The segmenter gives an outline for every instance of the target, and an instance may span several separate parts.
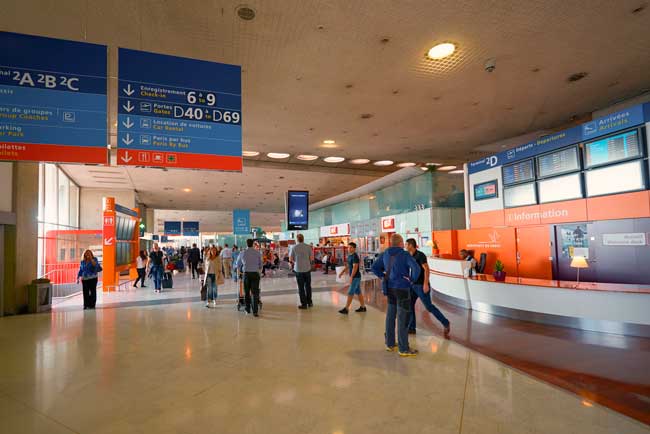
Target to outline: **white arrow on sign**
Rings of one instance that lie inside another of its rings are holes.
[[[104,240],[104,244],[107,245],[112,245],[113,243],[113,237],[108,237],[110,238],[105,238]]]
[[[127,133],[126,136],[122,140],[125,145],[129,145],[133,143],[134,140],[131,138],[129,133]]]
[[[123,121],[122,124],[125,128],[130,129],[134,124],[130,119],[130,117],[127,117],[126,122]]]
[[[125,106],[124,104],[123,107],[126,111],[130,113],[134,108],[133,104],[132,106],[130,101],[130,99]]]
[[[131,96],[134,92],[134,90],[132,89],[130,84],[129,83],[126,89],[122,89],[125,94],[129,96]]]
[[[128,151],[126,151],[124,156],[121,157],[121,160],[125,163],[129,163],[133,158],[134,157],[130,157]]]

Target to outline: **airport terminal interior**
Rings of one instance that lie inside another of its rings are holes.
[[[650,434],[650,8],[648,1],[485,0],[3,0],[0,10],[0,434],[94,434],[311,433],[315,434],[528,433]]]

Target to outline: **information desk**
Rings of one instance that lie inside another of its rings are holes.
[[[443,259],[430,257],[428,261],[431,272],[430,277],[430,284],[436,296],[450,303],[472,310],[523,320],[595,331],[639,336],[650,337],[650,287],[620,284],[598,283],[581,283],[576,287],[577,282],[520,278],[507,278],[505,282],[498,282],[490,275],[480,275],[468,278],[464,278],[464,269],[468,267],[467,261]]]

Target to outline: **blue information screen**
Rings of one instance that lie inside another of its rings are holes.
[[[250,209],[234,209],[233,212],[233,233],[238,235],[242,235],[251,234],[250,213]]]
[[[477,201],[499,197],[498,196],[497,180],[490,181],[474,185],[474,200]]]
[[[580,169],[578,154],[578,148],[575,146],[569,148],[541,156],[537,158],[538,168],[538,176],[541,178],[572,172]]]
[[[289,191],[287,197],[287,230],[304,230],[308,229],[309,191]]]
[[[534,179],[533,162],[532,160],[526,160],[524,161],[506,166],[503,167],[503,185],[509,185],[529,181]]]
[[[200,226],[198,221],[185,221],[182,223],[182,227],[183,235],[186,236],[199,236],[199,230]]]
[[[5,32],[0,32],[0,160],[17,160],[104,164],[108,164],[107,136],[107,46]]]
[[[165,235],[169,236],[180,235],[182,234],[181,226],[181,222],[179,221],[165,221],[164,224],[164,231]]]
[[[241,67],[238,66],[119,48],[118,112],[118,165],[128,165],[242,171],[242,153]]]
[[[585,152],[586,166],[591,167],[639,157],[641,153],[638,130],[633,130],[585,144]]]

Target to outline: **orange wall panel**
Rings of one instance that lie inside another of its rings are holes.
[[[451,258],[456,259],[458,256],[458,251],[457,230],[445,230],[443,231],[436,231],[432,233],[432,240],[435,240],[438,244],[440,257],[447,258]]]
[[[544,225],[538,226],[529,226],[516,229],[517,243],[517,247],[519,255],[518,276],[523,277],[545,279],[552,279],[551,243],[549,226]]]
[[[543,224],[552,224],[570,222],[578,222],[587,220],[587,203],[586,199],[577,199],[579,200],[566,201],[544,204],[540,205],[540,222]]]
[[[487,253],[487,264],[485,272],[489,274],[493,272],[495,263],[497,259],[501,260],[504,264],[506,273],[511,276],[517,276],[516,247],[516,237],[514,228],[479,228],[479,229],[458,230],[458,249],[464,249],[473,250],[477,261],[479,260],[481,253]]]
[[[642,191],[640,192],[626,193],[622,194],[597,197],[587,199],[587,211],[588,221],[633,218],[650,217],[650,191]]]
[[[523,207],[511,208],[505,210],[505,226],[513,226],[540,225],[540,205],[532,205]]]
[[[504,210],[497,210],[495,211],[489,211],[477,213],[472,213],[470,216],[470,222],[471,228],[477,228],[499,226],[504,226]]]

